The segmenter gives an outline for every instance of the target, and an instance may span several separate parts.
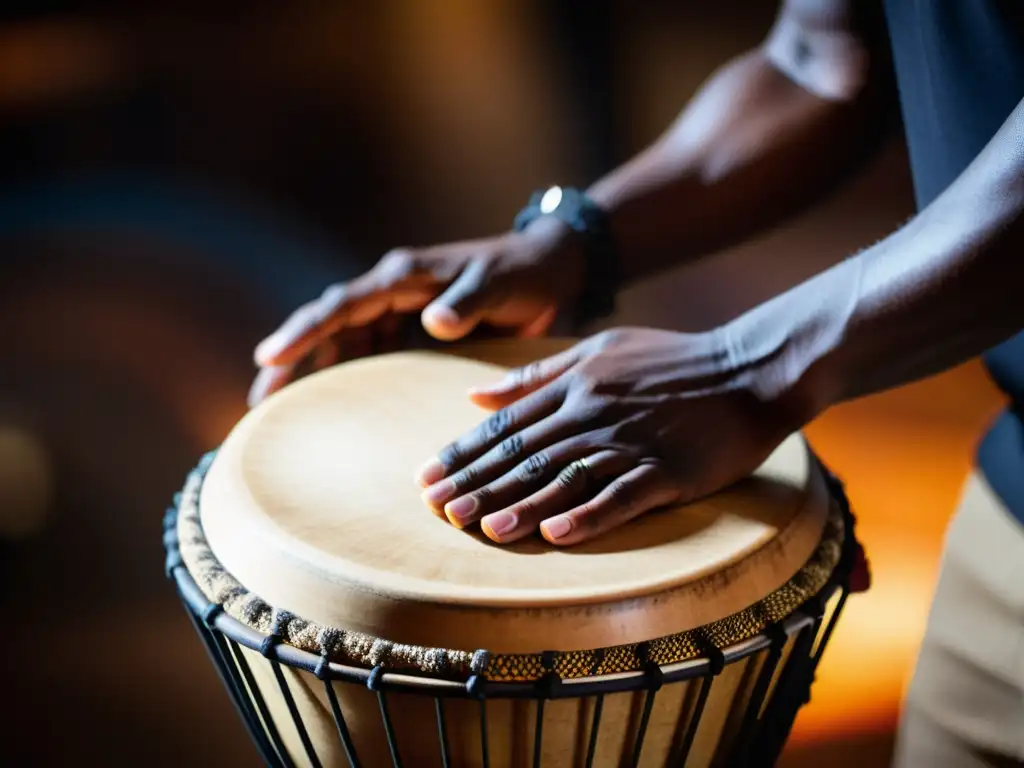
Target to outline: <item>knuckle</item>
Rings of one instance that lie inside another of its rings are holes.
[[[339,310],[344,302],[346,295],[345,285],[340,282],[327,286],[316,301],[310,303],[310,319],[318,324],[326,321]]]
[[[493,493],[490,487],[484,486],[473,492],[472,497],[476,499],[479,509],[485,509],[490,508],[493,497]]]
[[[438,457],[440,462],[446,469],[450,469],[460,463],[464,452],[458,443],[450,443],[441,450]]]
[[[319,302],[314,300],[305,303],[298,307],[291,315],[290,320],[297,322],[307,322],[316,318],[319,313]]]
[[[318,302],[321,307],[333,307],[340,303],[343,299],[346,291],[346,287],[344,283],[339,282],[328,285],[322,292],[319,298]]]
[[[397,248],[391,250],[382,257],[377,268],[388,278],[392,280],[399,280],[409,276],[415,270],[418,260],[417,252],[408,248]]]
[[[511,373],[510,377],[515,385],[519,387],[527,387],[541,378],[542,374],[542,367],[540,362],[535,361],[516,369]]]
[[[621,340],[623,334],[621,329],[615,328],[607,329],[600,332],[594,337],[594,341],[598,349],[604,349],[612,346]]]
[[[627,514],[635,507],[637,500],[633,487],[627,482],[620,480],[612,482],[608,488],[608,494],[613,511],[619,514]]]
[[[593,534],[598,530],[600,517],[600,508],[592,502],[588,502],[580,507],[577,513],[572,516],[572,526],[574,533],[579,533],[588,536]]]
[[[546,452],[542,452],[532,455],[517,468],[517,476],[521,481],[530,482],[535,480],[545,475],[550,465],[550,459]]]
[[[571,391],[574,398],[578,401],[585,399],[590,400],[596,400],[602,397],[599,391],[599,382],[592,376],[583,371],[578,371],[572,373],[571,380]]]
[[[491,440],[499,438],[505,434],[513,425],[514,421],[514,415],[512,411],[506,407],[495,412],[483,422],[480,428],[480,437],[484,440]]]
[[[556,480],[558,487],[564,490],[568,490],[579,484],[583,479],[583,470],[578,463],[574,462],[560,472]]]
[[[565,407],[567,415],[571,415],[573,421],[588,429],[595,429],[607,425],[613,416],[614,400],[611,398],[577,391],[571,401],[567,401]]]
[[[513,458],[521,453],[524,447],[524,441],[522,435],[515,435],[503,441],[499,446],[499,450],[503,458]]]
[[[475,485],[479,477],[479,469],[473,466],[468,466],[453,475],[451,479],[455,487],[459,489]]]
[[[292,334],[296,335],[310,331],[314,329],[322,323],[324,316],[317,301],[312,301],[304,304],[295,310],[289,317],[283,327],[289,330]]]
[[[528,521],[535,518],[536,514],[536,507],[534,503],[529,501],[524,500],[517,503],[512,511],[518,521]]]

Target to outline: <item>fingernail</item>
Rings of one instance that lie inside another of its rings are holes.
[[[282,351],[283,345],[280,339],[272,335],[260,342],[255,349],[254,356],[259,363],[264,364],[268,363]]]
[[[516,515],[511,512],[503,511],[488,516],[481,521],[495,536],[501,536],[513,530],[518,523],[518,519]]]
[[[423,497],[430,505],[441,506],[451,497],[455,490],[454,484],[450,481],[442,481],[427,488],[423,493]]]
[[[263,399],[266,386],[263,379],[257,377],[253,382],[247,396],[247,404],[249,408],[253,408]]]
[[[551,539],[558,539],[563,537],[569,533],[572,527],[570,522],[565,516],[550,519],[542,523],[543,532]]]
[[[250,408],[254,407],[267,397],[269,391],[274,383],[275,373],[274,369],[264,368],[257,375],[254,379],[247,396],[247,402]]]
[[[424,311],[423,317],[426,322],[430,324],[436,324],[446,326],[456,326],[460,321],[459,315],[452,308],[442,305],[431,304]]]
[[[430,460],[422,466],[417,475],[419,483],[423,486],[429,486],[442,480],[445,475],[445,468],[437,458]]]
[[[445,507],[445,511],[449,518],[454,518],[453,522],[458,521],[464,521],[474,513],[478,506],[478,502],[476,498],[472,496],[463,496],[449,503]]]
[[[470,387],[469,392],[470,396],[491,395],[510,389],[505,378],[495,383],[486,385]]]

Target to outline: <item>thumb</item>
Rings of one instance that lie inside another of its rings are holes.
[[[582,357],[582,349],[578,345],[555,355],[510,371],[496,384],[471,389],[469,395],[472,401],[482,407],[494,410],[503,408],[550,383],[574,366]]]
[[[488,262],[482,259],[473,259],[462,271],[458,277],[443,293],[423,310],[422,319],[423,326],[431,335],[440,340],[449,341],[465,337],[476,328],[493,297],[489,289]]]

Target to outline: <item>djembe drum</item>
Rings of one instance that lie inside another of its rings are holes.
[[[558,549],[537,538],[499,547],[474,530],[459,530],[427,511],[412,477],[418,464],[486,416],[466,399],[465,390],[566,345],[548,341],[488,343],[441,352],[404,352],[347,363],[297,382],[255,408],[193,473],[164,520],[168,571],[264,759],[271,765],[456,766],[771,765],[782,748],[798,709],[807,700],[816,666],[847,594],[856,545],[844,496],[798,435],[786,440],[751,478],[705,501],[644,516],[589,543]]]

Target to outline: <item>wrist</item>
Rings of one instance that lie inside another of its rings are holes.
[[[744,379],[744,384],[760,401],[771,404],[793,429],[800,429],[830,407],[844,399],[846,376],[843,366],[844,352],[857,295],[856,263],[850,259],[849,268],[826,272],[751,310],[725,325],[721,330],[734,368]]]
[[[585,193],[575,188],[554,186],[534,193],[529,202],[517,215],[514,222],[514,231],[536,231],[539,237],[551,237],[565,244],[569,260],[580,263],[580,275],[572,275],[575,295],[572,321],[576,328],[614,313],[620,277],[620,268],[618,256],[606,212]],[[560,280],[565,280],[568,276],[561,273]]]
[[[581,235],[559,220],[552,217],[541,217],[520,231],[510,231],[503,236],[507,252],[514,254],[516,260],[537,273],[547,293],[554,295],[562,306],[571,308],[582,294],[585,272],[585,253]]]

